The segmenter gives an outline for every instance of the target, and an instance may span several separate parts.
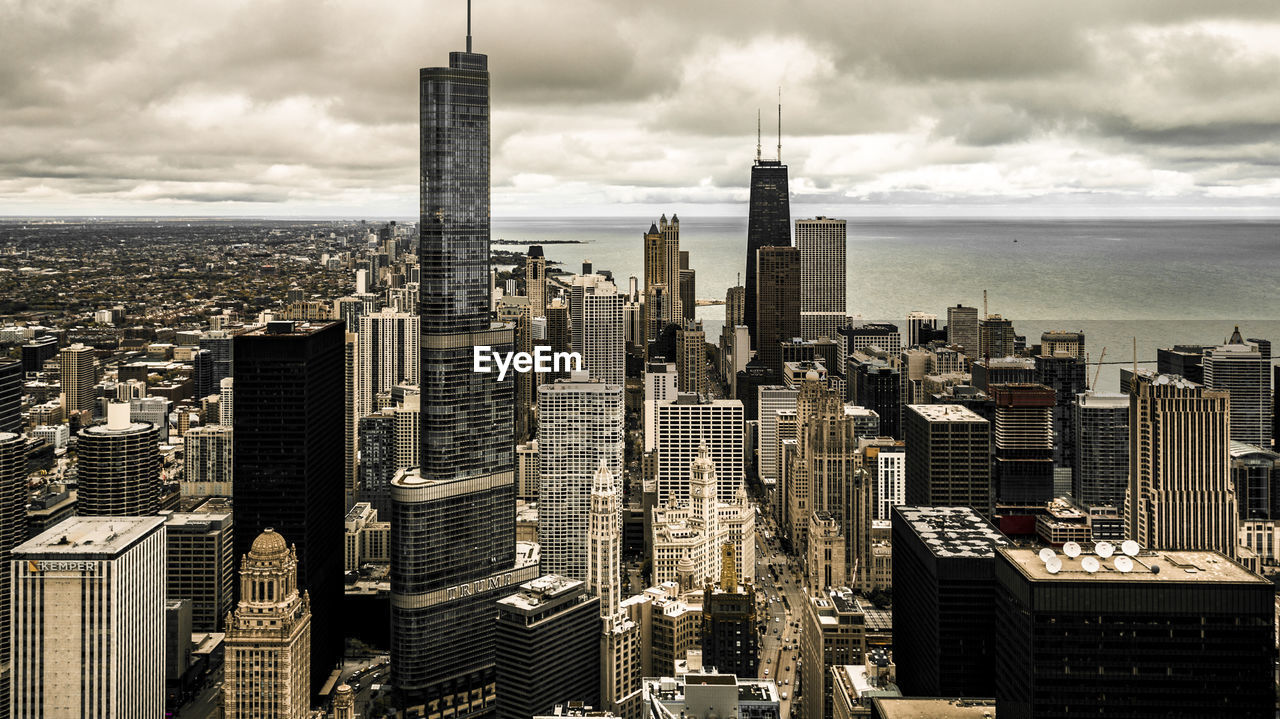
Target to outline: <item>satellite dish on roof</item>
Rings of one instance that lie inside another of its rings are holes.
[[[1046,571],[1051,574],[1056,574],[1062,569],[1062,562],[1060,558],[1056,556],[1054,556],[1046,562]]]
[[[1082,559],[1082,566],[1088,573],[1096,573],[1100,568],[1100,563],[1097,557],[1089,556]]]
[[[1133,561],[1127,556],[1120,556],[1115,559],[1114,564],[1117,570],[1123,573],[1127,573],[1133,570]]]
[[[1104,559],[1109,558],[1115,553],[1115,546],[1109,542],[1101,541],[1094,544],[1094,551],[1096,555]]]
[[[1137,556],[1140,551],[1140,546],[1135,540],[1125,540],[1121,546],[1121,550],[1125,555],[1130,557]]]
[[[1056,556],[1055,552],[1051,549],[1046,547],[1040,550],[1039,555],[1038,555],[1042,562],[1048,563],[1047,562]]]
[[[1064,553],[1069,557],[1074,559],[1081,554],[1081,547],[1076,541],[1068,541],[1063,546]]]

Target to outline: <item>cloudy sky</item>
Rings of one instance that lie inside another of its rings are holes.
[[[1280,214],[1280,2],[937,0],[475,0],[475,50],[489,54],[494,86],[493,176],[495,215],[651,215],[660,209],[740,215],[754,151],[757,107],[765,112],[765,157],[773,156],[777,90],[783,88],[783,160],[790,165],[793,201],[843,214]],[[0,0],[0,215],[105,214],[412,216],[417,208],[417,67],[444,64],[466,34],[464,0]]]

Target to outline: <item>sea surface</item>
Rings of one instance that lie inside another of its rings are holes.
[[[1013,320],[1017,331],[1033,345],[1044,330],[1083,330],[1091,362],[1106,348],[1099,389],[1118,390],[1119,362],[1132,362],[1135,337],[1138,361],[1153,367],[1158,346],[1221,343],[1238,324],[1243,335],[1280,342],[1280,220],[1133,219],[1079,220],[858,218],[848,220],[847,268],[849,313],[869,321],[891,321],[903,328],[908,311],[932,312],[945,322],[946,307],[959,303],[980,308],[987,290],[989,311]],[[624,292],[630,276],[643,277],[642,236],[655,218],[497,218],[493,221],[493,238],[524,245],[542,244],[548,259],[575,273],[584,259],[612,272]],[[745,270],[746,218],[685,216],[681,219],[680,248],[689,251],[699,299],[722,299]],[[718,338],[724,314],[722,306],[699,307],[709,339]]]

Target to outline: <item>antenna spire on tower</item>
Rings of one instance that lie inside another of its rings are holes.
[[[467,0],[467,25],[466,48],[466,53],[471,53],[472,51],[471,17],[471,0]]]
[[[778,92],[778,120],[777,127],[778,133],[777,156],[777,161],[781,163],[781,116],[782,118],[781,109],[781,88],[779,85]]]
[[[761,161],[761,147],[762,149],[761,140],[761,113],[758,107],[757,114],[757,147],[756,164],[758,165]]]

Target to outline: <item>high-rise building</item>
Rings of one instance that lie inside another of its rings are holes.
[[[224,425],[214,424],[189,429],[183,436],[184,475],[181,484],[184,496],[214,496],[231,497],[233,489],[233,427]]]
[[[1124,394],[1089,391],[1078,394],[1073,414],[1074,435],[1076,449],[1073,472],[1073,498],[1086,507],[1109,506],[1118,510],[1123,508],[1129,470],[1129,397]]]
[[[757,629],[756,595],[751,585],[738,583],[733,544],[721,546],[721,576],[716,583],[707,585],[704,591],[702,612],[703,616],[701,639],[703,667],[713,667],[720,673],[748,677],[758,673],[759,653],[759,633]]]
[[[894,658],[898,668],[898,682],[905,696],[994,697],[995,678],[990,668],[1001,648],[995,641],[995,612],[992,605],[995,591],[995,548],[1008,544],[1008,540],[979,513],[968,507],[938,506],[900,506],[893,510],[892,534],[895,607],[893,614]]]
[[[832,669],[840,666],[861,663],[865,656],[867,647],[866,637],[867,629],[865,612],[854,591],[847,587],[825,589],[816,596],[807,597],[802,623],[804,630],[801,634],[801,657],[804,663],[797,668],[804,688],[803,713],[804,719],[833,719],[832,687]]]
[[[617,493],[621,494],[624,457],[625,414],[622,385],[590,381],[583,372],[575,372],[570,380],[541,385],[538,394],[539,425],[538,430],[539,473],[538,492],[538,533],[542,571],[574,579],[587,579],[590,558],[588,531],[593,477],[603,466],[615,479]]]
[[[840,333],[844,336],[843,349],[846,356],[851,355],[855,352],[872,348],[877,348],[889,357],[898,357],[902,350],[902,338],[897,326],[890,323],[864,323],[857,325],[851,325],[841,328]]]
[[[1230,435],[1232,440],[1265,447],[1272,436],[1271,361],[1270,344],[1266,343],[1265,351],[1255,340],[1246,341],[1242,338],[1237,327],[1225,344],[1205,351],[1203,358],[1204,385],[1210,389],[1227,391],[1230,396]]]
[[[766,247],[785,247],[791,245],[791,224],[789,206],[788,167],[781,163],[779,138],[779,153],[776,160],[762,160],[758,143],[755,163],[752,167],[746,248],[746,266],[744,316],[753,340],[753,347],[759,347],[757,322],[758,314],[758,251]]]
[[[876,353],[874,347],[853,352],[846,360],[846,368],[850,398],[855,405],[874,411],[879,417],[881,435],[898,438],[902,436],[901,422],[902,412],[901,398],[902,392],[902,376],[900,368],[892,356],[885,353]]]
[[[979,346],[979,330],[978,308],[958,305],[947,308],[947,334],[948,344],[961,346],[966,354],[972,358],[980,357]]]
[[[94,387],[97,382],[95,354],[94,348],[80,343],[76,343],[61,349],[59,354],[62,392],[64,399],[63,404],[67,415],[76,412],[93,412],[95,403]]]
[[[1238,519],[1236,499],[1230,480],[1228,423],[1229,397],[1227,391],[1207,389],[1175,375],[1159,375],[1149,370],[1139,370],[1130,396],[1129,435],[1129,481],[1125,501],[1125,534],[1145,547],[1179,550],[1206,549],[1236,557]]]
[[[914,311],[907,314],[906,319],[906,348],[916,347],[925,344],[922,339],[926,331],[932,331],[936,326],[938,318],[936,314]]]
[[[15,548],[8,561],[13,584],[7,604],[12,608],[10,716],[19,719],[43,717],[161,717],[165,708],[165,534],[163,517],[76,517],[67,519]]]
[[[0,432],[19,433],[22,427],[21,410],[21,403],[23,392],[23,372],[21,362],[16,360],[0,360]]]
[[[773,680],[757,679],[704,671],[676,676],[661,673],[655,677],[646,677],[643,681],[643,711],[645,717],[682,717],[686,719],[714,719],[725,716],[749,717],[753,719],[778,719],[782,717],[779,699],[779,688]]]
[[[874,491],[874,520],[887,521],[891,519],[893,508],[906,503],[906,456],[905,443],[898,441],[889,442],[881,438],[871,438],[860,435],[859,450],[863,457],[863,465],[871,475]]]
[[[706,341],[701,322],[687,321],[676,331],[676,340],[677,350],[676,354],[677,374],[680,393],[707,394],[710,388],[707,372],[706,349]]]
[[[108,423],[82,429],[79,434],[78,455],[78,498],[77,513],[83,516],[143,516],[158,512],[161,486],[158,441],[154,426],[149,423],[130,421],[129,404],[112,402],[108,407]]]
[[[271,527],[298,547],[298,585],[310,594],[313,625],[310,645],[312,690],[326,681],[342,650],[343,637],[339,615],[343,594],[344,474],[344,328],[340,322],[304,323],[274,322],[236,336],[234,347],[235,397],[233,471],[236,555],[248,554],[256,537]]]
[[[675,399],[656,404],[656,448],[658,455],[657,480],[658,504],[668,504],[673,499],[689,499],[689,468],[704,444],[718,476],[718,496],[723,503],[733,501],[745,480],[742,403],[738,400],[713,399],[681,393]]]
[[[618,293],[615,285],[601,275],[580,275],[574,277],[570,293],[570,310],[574,350],[582,356],[582,367],[597,381],[612,384],[622,384],[625,378],[625,343],[623,335],[623,311],[624,297]]]
[[[420,317],[406,312],[398,312],[389,308],[360,317],[357,337],[355,421],[375,412],[375,396],[399,384],[418,385],[420,366],[419,350],[420,332]]]
[[[774,385],[768,385],[757,388],[758,396],[759,417],[756,425],[757,429],[757,474],[766,485],[776,484],[779,474],[778,452],[780,446],[778,435],[778,411],[795,410],[797,397],[799,393],[799,388]]]
[[[978,321],[978,334],[979,356],[984,357],[997,358],[1015,355],[1015,333],[1012,321],[997,314],[990,314]]]
[[[1086,366],[1083,354],[1083,334],[1059,332],[1055,333],[1045,333],[1042,337],[1042,352],[1034,358],[1035,382],[1050,388],[1055,392],[1055,404],[1052,411],[1053,439],[1053,457],[1055,466],[1069,470],[1074,466],[1076,447],[1073,425],[1073,413],[1075,409],[1077,395],[1087,390]],[[1079,339],[1075,341],[1069,341],[1063,337],[1068,335]],[[1054,354],[1047,354],[1050,350],[1045,348],[1054,348]],[[1055,340],[1050,338],[1055,336],[1061,339]],[[1071,354],[1077,351],[1081,354]]]
[[[745,324],[745,286],[738,285],[727,289],[726,294],[726,303],[725,326],[729,328]]]
[[[989,392],[995,404],[993,476],[997,506],[1040,508],[1054,497],[1053,456],[1054,443],[1052,415],[1055,399],[1053,389],[1037,384],[998,384],[990,386]]]
[[[965,658],[995,680],[996,714],[1002,719],[1059,719],[1084,715],[1150,718],[1175,716],[1268,718],[1274,715],[1274,585],[1220,554],[1207,551],[1147,550],[1134,554],[1058,556],[1042,562],[1035,549],[999,547],[995,559],[994,664]],[[907,667],[898,659],[899,680],[905,679]]]
[[[397,461],[397,424],[395,408],[385,407],[377,412],[360,418],[358,431],[360,459],[359,469],[360,483],[358,495],[360,500],[368,503],[383,517],[390,517],[390,482],[400,468]]]
[[[594,706],[599,706],[601,633],[602,625],[598,598],[588,592],[585,583],[552,574],[521,584],[518,592],[496,601],[497,715],[500,719],[520,719],[552,713],[557,705],[565,705],[571,700]]]
[[[759,362],[780,375],[782,370],[781,342],[800,335],[801,329],[800,313],[801,301],[801,258],[799,249],[788,246],[768,246],[760,249],[754,267],[749,267],[749,274],[756,273],[755,296],[748,298],[748,305],[755,304],[756,315],[752,331]]]
[[[679,270],[680,286],[680,303],[682,311],[681,321],[688,322],[696,320],[696,271],[685,266]],[[686,264],[688,252],[680,252],[682,260],[682,265]]]
[[[656,407],[658,403],[675,399],[678,393],[678,376],[676,364],[671,362],[653,361],[647,363],[644,376],[645,388],[643,413],[644,431],[644,451],[651,452],[656,445],[656,422],[657,416]]]
[[[306,719],[310,714],[311,676],[310,645],[313,626],[309,593],[299,585],[300,562],[296,546],[287,545],[284,537],[269,528],[255,537],[239,565],[240,599],[226,629],[223,704],[226,719]]]
[[[547,297],[546,259],[541,245],[534,245],[529,248],[526,258],[525,276],[526,293],[529,299],[530,313],[531,318],[544,317],[546,313]]]
[[[233,377],[234,354],[233,349],[233,335],[225,330],[212,330],[201,335],[199,339],[199,349],[210,351],[211,380],[214,387],[222,387],[222,380]]]
[[[1205,352],[1212,347],[1197,345],[1176,345],[1169,348],[1158,348],[1157,353],[1157,373],[1162,374],[1175,374],[1198,384],[1203,384],[1204,380],[1202,360]]]
[[[234,422],[234,380],[231,376],[223,379],[219,383],[219,390],[218,413],[217,423],[229,427],[233,426]]]
[[[906,442],[906,503],[918,506],[959,506],[970,507],[983,514],[989,514],[993,508],[993,493],[991,475],[989,422],[968,408],[952,404],[910,405],[904,408],[904,438]]]
[[[0,431],[0,551],[5,557],[27,537],[27,525],[25,509],[28,496],[26,480],[27,476],[26,443],[20,434]],[[12,585],[12,570],[9,561],[0,561],[0,651],[0,717],[10,717],[11,637],[11,606],[9,601]]]
[[[814,341],[820,337],[835,338],[837,330],[844,325],[847,309],[846,274],[846,221],[819,216],[814,219],[796,220],[795,225],[795,245],[800,254],[800,291],[801,337]]]
[[[599,611],[603,621],[600,652],[600,697],[602,704],[620,717],[637,717],[639,709],[642,637],[639,625],[620,609],[622,590],[620,579],[621,529],[618,518],[621,510],[620,496],[613,476],[602,462],[593,479],[588,537],[589,545],[589,566],[586,590],[599,598]]]
[[[198,632],[218,632],[224,629],[224,620],[233,607],[233,584],[234,558],[232,514],[228,511],[200,511],[191,513],[174,513],[166,515],[166,598],[170,600],[187,600],[191,601],[192,629]]]

